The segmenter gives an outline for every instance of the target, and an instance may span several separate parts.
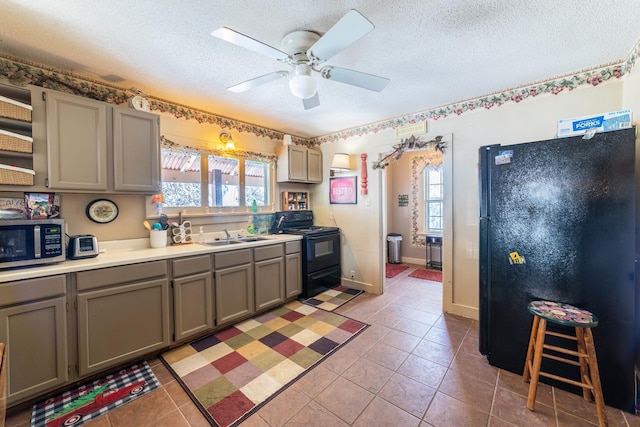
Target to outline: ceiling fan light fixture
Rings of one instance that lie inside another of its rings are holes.
[[[311,67],[306,64],[299,64],[295,66],[293,75],[289,82],[289,88],[293,95],[299,98],[304,99],[310,98],[315,95],[317,88],[317,82],[311,75]]]

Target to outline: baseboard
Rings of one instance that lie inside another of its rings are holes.
[[[426,266],[426,259],[416,258],[405,257],[401,257],[401,262],[404,264],[413,264],[422,266]]]

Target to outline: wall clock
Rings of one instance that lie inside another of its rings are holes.
[[[118,207],[113,201],[106,199],[97,199],[92,201],[87,205],[86,210],[86,214],[88,218],[94,222],[103,224],[111,222],[117,218],[119,211]]]
[[[129,106],[137,110],[149,112],[150,110],[150,105],[149,100],[140,95],[136,95],[128,99],[128,102]]]

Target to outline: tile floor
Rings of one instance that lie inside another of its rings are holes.
[[[408,277],[414,267],[387,281],[385,294],[381,296],[362,294],[337,311],[373,325],[362,334],[320,364],[244,422],[242,426],[418,426],[422,427],[433,426],[589,426],[598,424],[594,404],[584,402],[581,397],[543,384],[539,388],[535,412],[526,409],[527,386],[518,375],[492,367],[478,352],[478,326],[476,321],[444,314],[441,309],[442,293],[441,284]],[[85,425],[90,427],[151,426],[155,427],[204,426],[209,425],[179,385],[157,358],[149,361],[163,387],[129,404],[115,410]],[[640,418],[607,406],[609,426],[640,426]],[[6,421],[6,427],[29,426],[30,412],[25,411],[9,416]]]

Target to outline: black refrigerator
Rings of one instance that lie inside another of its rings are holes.
[[[594,134],[591,139],[572,137],[510,145],[493,145],[481,147],[479,151],[480,210],[479,349],[487,357],[490,364],[522,375],[533,317],[527,310],[528,301],[542,299],[568,303],[592,311],[600,320],[593,332],[605,404],[634,413],[636,403],[635,368],[639,349],[639,298],[636,286],[638,252],[638,187],[635,128]],[[543,358],[543,370],[579,379],[578,368]],[[541,381],[581,394],[581,389],[541,377]]]

